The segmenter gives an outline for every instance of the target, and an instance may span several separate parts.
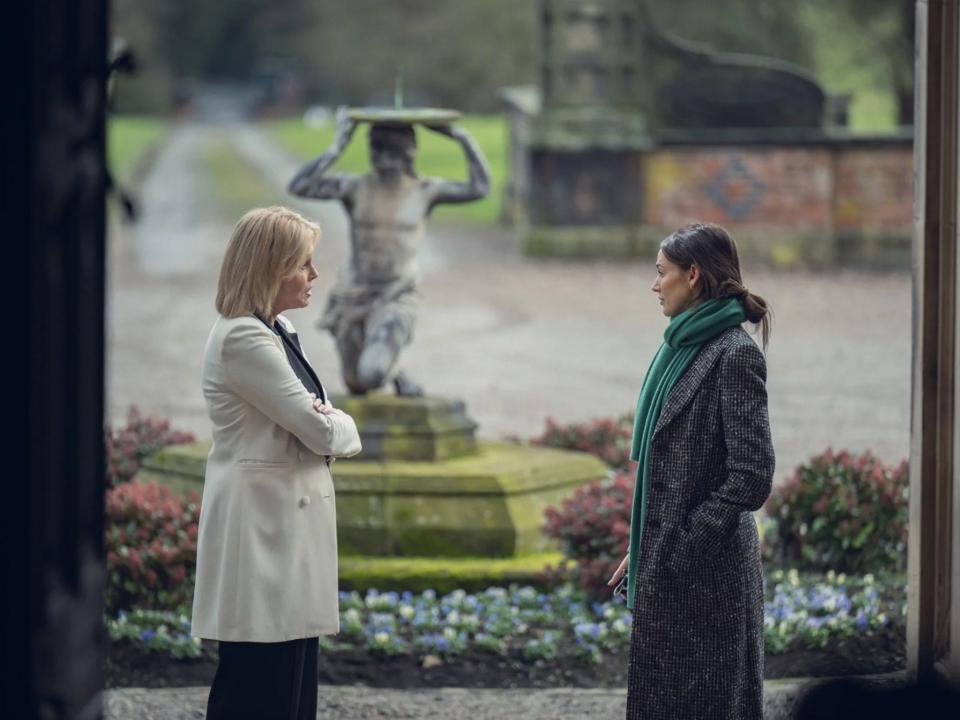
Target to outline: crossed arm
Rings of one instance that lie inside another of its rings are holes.
[[[269,337],[257,328],[240,326],[230,330],[223,343],[222,356],[228,383],[236,393],[281,427],[293,434],[313,453],[321,456],[348,457],[360,453],[361,445],[359,435],[353,418],[338,409],[317,403],[297,377],[283,353]]]

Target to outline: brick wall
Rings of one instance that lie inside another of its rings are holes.
[[[891,230],[910,234],[912,221],[913,199],[912,149],[907,146],[890,148],[850,148],[837,152],[834,162],[834,181],[836,189],[833,212],[834,226],[838,231],[882,232]]]
[[[745,227],[781,228],[791,231],[834,233],[880,233],[910,236],[912,221],[912,150],[909,144],[866,146],[838,144],[829,146],[679,147],[660,148],[647,155],[645,169],[644,224],[665,227],[677,227],[693,220],[716,222],[732,228]]]
[[[529,157],[563,158],[565,167],[531,168],[528,187],[517,196],[525,198],[521,245],[528,254],[587,256],[654,255],[664,235],[695,220],[718,223],[731,230],[743,250],[758,261],[784,267],[833,265],[902,269],[910,267],[913,201],[913,150],[909,132],[880,137],[831,137],[801,138],[779,143],[770,138],[755,143],[674,141],[649,150],[621,152],[635,158],[639,176],[610,165],[615,193],[601,183],[589,183],[589,150],[525,149]],[[545,213],[534,197],[560,186],[555,209]],[[598,213],[592,210],[613,195],[622,196],[617,212]],[[568,208],[588,207],[572,222]]]

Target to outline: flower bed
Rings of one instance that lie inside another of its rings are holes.
[[[880,584],[872,574],[861,576],[848,576],[831,571],[823,575],[801,575],[795,570],[786,571],[780,569],[770,572],[765,578],[765,608],[764,635],[766,654],[771,655],[781,654],[791,648],[824,648],[833,640],[841,640],[878,631],[888,626],[895,620],[906,616],[906,585],[902,576],[895,575],[887,577]]]
[[[176,659],[199,658],[203,653],[201,640],[190,636],[190,619],[186,614],[166,611],[135,610],[129,613],[121,611],[116,618],[106,617],[105,624],[109,637],[114,642],[125,641],[140,645],[149,651],[167,654]]]
[[[546,533],[561,541],[573,571],[558,566],[554,575],[575,581],[548,592],[530,587],[492,587],[476,592],[342,592],[340,596],[341,632],[336,638],[321,638],[321,679],[327,682],[400,686],[622,686],[625,682],[631,616],[621,601],[610,599],[606,579],[623,553],[628,531],[633,474],[628,468],[582,488],[562,506],[547,513]],[[894,527],[881,556],[866,547],[868,534],[852,522],[841,534],[797,552],[796,537],[785,533],[795,525],[803,539],[824,529],[803,518],[824,510],[822,497],[835,497],[839,514],[846,509],[863,521],[863,500],[880,500],[901,514],[903,471],[886,469],[866,455],[855,461],[844,454],[816,459],[811,466],[823,480],[820,496],[807,504],[806,483],[793,482],[776,499],[776,543],[765,543],[765,550],[806,563],[807,572],[767,570],[764,588],[766,677],[883,672],[903,668],[906,597],[903,574],[871,573],[875,565],[898,567],[896,563],[879,561],[899,557],[899,526]],[[189,619],[182,609],[192,593],[192,555],[195,546],[197,498],[175,498],[153,486],[122,482],[107,498],[111,609],[128,608],[105,621],[113,646],[107,668],[109,685],[193,685],[210,683],[216,655],[214,643],[201,643],[189,635]],[[564,428],[550,424],[540,443],[593,451],[615,466],[628,466],[625,447],[629,428],[625,419]],[[112,478],[130,477],[143,447],[174,438],[166,425],[144,424],[131,415],[127,443],[113,446]],[[849,547],[861,551],[857,568],[863,575],[811,572]],[[851,503],[853,486],[860,501]]]
[[[607,657],[624,658],[629,642],[630,615],[622,601],[591,602],[583,593],[568,585],[547,594],[530,587],[510,586],[471,594],[458,590],[440,597],[434,592],[341,592],[340,597],[341,634],[320,639],[324,654],[361,653],[372,663],[405,656],[422,665],[454,664],[465,654],[504,658],[516,663],[541,664],[566,661],[588,666],[600,663]],[[794,571],[771,571],[765,581],[765,643],[768,657],[799,650],[821,649],[855,638],[862,640],[902,623],[906,610],[903,576],[855,577],[833,574],[804,576]],[[178,658],[196,658],[213,649],[190,638],[187,616],[178,613],[137,611],[107,622],[110,638]]]
[[[590,661],[598,660],[603,651],[619,648],[628,641],[630,622],[628,611],[621,601],[590,602],[567,586],[548,594],[529,587],[512,586],[508,589],[492,588],[473,595],[458,590],[439,598],[431,590],[420,594],[370,591],[364,596],[354,592],[341,594],[341,635],[355,644],[361,644],[372,653],[390,655],[403,654],[434,655],[442,658],[456,656],[471,647],[498,655],[514,654],[530,662],[553,659],[562,652]]]

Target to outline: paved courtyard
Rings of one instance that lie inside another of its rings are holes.
[[[508,229],[452,226],[441,219],[433,223],[422,256],[422,312],[414,341],[403,357],[403,366],[432,393],[463,398],[483,437],[532,436],[541,431],[547,416],[566,422],[620,414],[632,408],[645,371],[662,336],[665,323],[649,287],[654,275],[649,261],[547,261],[522,258]],[[220,259],[233,222],[212,186],[207,157],[211,146],[225,143],[263,179],[264,203],[284,202],[319,221],[325,233],[316,254],[319,273],[312,307],[290,313],[317,372],[332,391],[343,391],[333,341],[313,326],[347,251],[347,219],[336,203],[295,201],[282,190],[298,163],[255,126],[189,123],[177,127],[141,186],[142,221],[133,227],[114,223],[110,237],[108,305],[108,410],[118,422],[132,403],[204,438],[210,437],[199,387],[200,361],[207,333],[215,315],[213,302]],[[775,324],[768,356],[770,410],[780,479],[801,460],[825,448],[874,449],[883,459],[898,461],[909,452],[910,274],[876,274],[835,268],[822,272],[776,272],[750,267],[748,258],[744,276],[748,287],[767,298],[775,310]]]
[[[572,688],[548,689],[474,689],[452,688],[405,690],[368,688],[360,686],[321,686],[318,695],[318,720],[582,720],[620,720],[625,716],[626,689],[594,689]],[[106,691],[104,706],[106,720],[199,720],[204,717],[208,688],[153,689],[126,688]],[[792,717],[806,687],[805,683],[791,680],[765,681],[764,692],[764,716],[766,720],[787,720]],[[871,677],[871,683],[878,687],[897,687],[905,682],[900,673]]]

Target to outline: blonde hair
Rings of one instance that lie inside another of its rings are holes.
[[[312,252],[321,234],[319,226],[303,218],[300,214],[280,205],[248,211],[239,221],[232,232],[221,267],[215,304],[218,312],[227,319],[257,313],[265,318],[269,317],[283,279],[293,274]]]

